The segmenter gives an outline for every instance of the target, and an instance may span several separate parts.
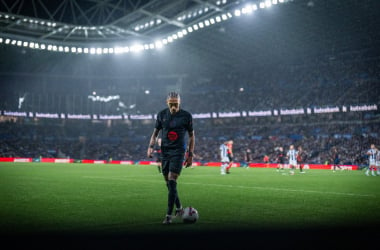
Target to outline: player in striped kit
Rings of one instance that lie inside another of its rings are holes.
[[[289,162],[290,174],[290,175],[294,175],[296,166],[297,166],[297,156],[298,152],[295,150],[294,145],[290,145],[289,149],[287,153],[287,158]]]
[[[224,175],[226,174],[226,169],[229,164],[228,149],[227,142],[224,142],[224,143],[220,145],[219,150],[220,150],[221,164],[221,174]]]
[[[368,150],[366,154],[368,155],[369,161],[369,165],[365,174],[368,176],[370,175],[370,171],[372,175],[372,176],[376,176],[377,167],[376,166],[376,157],[379,151],[378,150],[373,143],[372,145],[371,143],[371,148]]]

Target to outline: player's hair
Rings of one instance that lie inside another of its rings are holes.
[[[167,99],[175,98],[180,99],[180,97],[179,93],[175,92],[169,92],[167,96]]]

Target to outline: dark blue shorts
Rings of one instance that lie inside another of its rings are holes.
[[[165,176],[166,175],[170,172],[171,172],[175,173],[179,175],[180,174],[183,167],[184,159],[184,155],[173,155],[175,156],[170,156],[162,157],[162,163],[161,161],[162,167],[162,172]]]

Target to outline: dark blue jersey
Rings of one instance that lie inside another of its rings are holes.
[[[192,115],[188,112],[184,110],[180,109],[176,114],[172,115],[167,107],[158,113],[156,120],[155,127],[157,130],[161,130],[162,136],[161,135],[162,140],[161,145],[162,153],[167,154],[173,155],[180,154],[184,154],[186,150],[186,134],[193,131]]]

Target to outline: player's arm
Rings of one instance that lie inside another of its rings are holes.
[[[159,130],[155,128],[151,136],[149,144],[147,151],[147,156],[148,158],[152,158],[153,157],[152,154],[154,150],[154,146],[156,141],[157,135],[158,137]]]
[[[185,167],[189,167],[192,166],[193,156],[195,144],[195,135],[193,129],[191,132],[190,130],[188,134],[189,136],[189,140],[187,152],[187,156],[185,162]]]

